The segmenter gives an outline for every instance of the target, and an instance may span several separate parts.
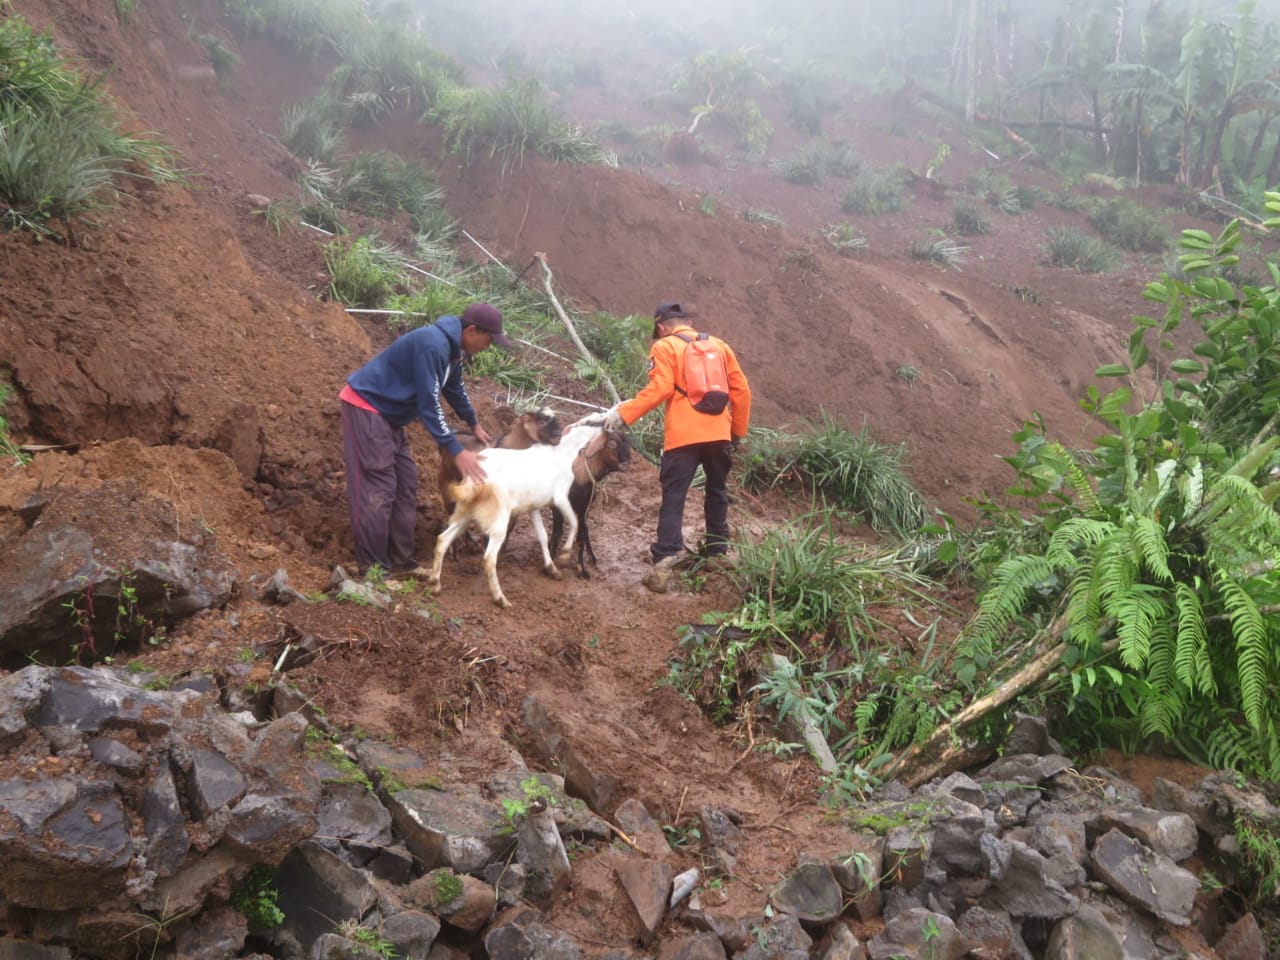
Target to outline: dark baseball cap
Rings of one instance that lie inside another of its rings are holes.
[[[505,334],[503,328],[503,314],[499,309],[485,302],[477,302],[471,304],[464,309],[461,318],[463,328],[473,326],[480,330],[490,334],[494,343],[503,348],[509,348],[513,345],[511,341]]]
[[[679,302],[665,302],[660,304],[655,310],[654,315],[654,320],[668,321],[672,319],[683,319],[688,317],[689,315]]]

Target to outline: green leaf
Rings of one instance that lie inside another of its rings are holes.
[[[1202,373],[1205,369],[1204,365],[1198,361],[1190,359],[1180,359],[1174,361],[1169,368],[1173,371],[1180,373]]]
[[[1100,377],[1120,377],[1129,375],[1131,371],[1128,365],[1116,363],[1102,365],[1095,370],[1095,376]]]
[[[1181,235],[1180,245],[1187,249],[1211,250],[1215,242],[1212,236],[1205,231],[1197,229],[1184,229]]]

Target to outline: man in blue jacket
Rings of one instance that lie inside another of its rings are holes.
[[[452,454],[463,477],[479,481],[486,479],[475,452],[465,450],[448,424],[440,402],[441,395],[484,444],[492,442],[489,433],[480,425],[461,378],[464,360],[496,344],[507,349],[512,344],[504,334],[502,312],[488,303],[476,302],[465,308],[461,316],[442,316],[434,323],[405,333],[349,377],[340,395],[346,478],[358,567],[362,575],[375,563],[390,576],[425,576],[427,571],[417,566],[415,556],[417,473],[404,428],[415,419],[420,420],[443,451]]]

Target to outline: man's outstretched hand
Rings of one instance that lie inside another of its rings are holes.
[[[488,477],[481,464],[476,452],[464,450],[454,458],[459,471],[465,479],[480,483],[484,482]],[[477,437],[479,438],[479,428],[477,428]]]

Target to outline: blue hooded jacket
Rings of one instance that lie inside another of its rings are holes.
[[[447,314],[431,324],[412,330],[400,336],[347,379],[348,384],[395,427],[405,427],[417,417],[441,448],[456,456],[463,448],[446,419],[439,400],[442,393],[455,413],[470,426],[476,426],[477,418],[462,381],[463,352],[461,346],[461,318]]]

